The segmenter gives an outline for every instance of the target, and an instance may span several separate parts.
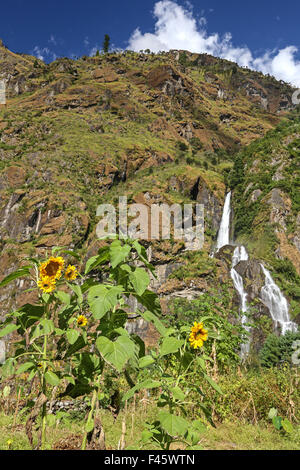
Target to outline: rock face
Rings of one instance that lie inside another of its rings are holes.
[[[221,202],[217,199],[215,195],[208,187],[206,183],[203,179],[199,178],[196,182],[191,191],[192,198],[199,203],[204,205],[205,213],[207,218],[211,220],[211,225],[213,230],[217,231],[219,228],[222,215],[222,211],[223,207]]]
[[[0,109],[0,281],[32,255],[44,256],[56,246],[82,250],[84,256],[97,254],[98,243],[95,233],[97,205],[104,203],[117,204],[119,196],[127,195],[129,203],[144,203],[149,210],[152,203],[182,204],[203,204],[205,215],[205,242],[202,250],[187,261],[183,243],[174,239],[160,242],[143,241],[151,253],[159,278],[153,281],[153,288],[161,295],[163,311],[167,313],[169,299],[176,297],[193,298],[230,279],[230,248],[212,261],[209,256],[220,225],[222,210],[234,153],[241,147],[261,137],[280,122],[282,111],[291,108],[292,88],[260,73],[240,68],[233,63],[204,54],[193,54],[186,51],[171,51],[165,54],[112,53],[98,57],[84,57],[77,60],[59,59],[48,65],[34,57],[11,52],[0,43],[0,80],[5,79],[7,90],[7,106]],[[262,227],[259,218],[275,226],[278,240],[277,258],[290,258],[297,268],[300,242],[300,219],[295,216],[294,200],[284,188],[286,172],[298,147],[297,134],[290,139],[283,137],[284,155],[273,153],[270,157],[271,187],[265,190],[260,152],[252,152],[247,170],[250,180],[243,189],[245,196],[244,207],[263,201],[264,213],[257,214],[257,226]],[[20,280],[0,291],[0,315],[29,301],[35,301],[34,293],[25,291],[33,286],[29,282]],[[248,265],[243,275],[249,282],[249,296],[255,298],[260,280],[255,278],[255,266]],[[128,327],[151,339],[155,332],[146,330],[145,321],[129,322]]]

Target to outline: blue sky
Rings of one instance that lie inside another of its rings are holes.
[[[97,48],[101,48],[104,34],[109,33],[114,47],[124,49],[128,47],[136,50],[149,48],[155,51],[178,48],[210,53],[231,59],[243,65],[258,69],[300,86],[300,44],[299,31],[300,3],[294,0],[274,1],[253,0],[247,3],[235,0],[228,2],[200,0],[181,1],[163,0],[159,1],[147,0],[106,1],[92,0],[52,0],[48,2],[33,0],[16,0],[12,2],[1,3],[0,35],[7,47],[16,52],[33,53],[48,62],[56,57],[89,55]]]

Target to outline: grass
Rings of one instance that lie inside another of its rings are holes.
[[[215,429],[210,425],[201,437],[200,444],[204,450],[300,450],[300,425],[291,435],[284,435],[270,425],[259,423],[255,425],[238,422],[221,423]],[[151,443],[142,446],[139,440],[144,427],[145,421],[155,420],[156,407],[151,403],[146,406],[140,406],[135,409],[129,408],[127,412],[122,411],[115,421],[111,413],[106,410],[100,410],[100,417],[105,430],[107,450],[116,450],[121,436],[122,423],[125,418],[126,425],[126,448],[138,450],[155,450],[160,448]],[[5,415],[2,410],[0,414],[0,450],[31,450],[25,431],[25,417],[18,416],[13,427],[13,415]],[[47,446],[49,450],[63,444],[72,447],[72,443],[80,448],[84,424],[84,420],[66,418],[63,422],[56,422],[55,426],[47,428]],[[175,444],[172,449],[185,447],[180,444]]]

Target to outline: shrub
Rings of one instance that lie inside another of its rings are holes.
[[[269,335],[266,340],[260,352],[260,359],[262,366],[267,367],[277,366],[284,362],[292,364],[292,355],[294,351],[293,344],[296,340],[300,340],[300,332],[294,333],[288,331],[285,335],[278,337],[274,334]]]

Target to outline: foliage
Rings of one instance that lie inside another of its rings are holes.
[[[299,376],[296,369],[289,366],[281,366],[283,367],[258,368],[241,371],[237,369],[229,371],[225,374],[220,374],[218,378],[218,384],[223,391],[223,395],[216,395],[213,404],[213,415],[216,422],[230,422],[238,420],[241,423],[252,423],[263,422],[268,423],[268,413],[271,408],[276,408],[279,415],[288,417],[290,420],[297,423],[300,418],[299,412],[300,408],[299,383]],[[205,384],[204,392],[208,401],[211,402],[212,398],[211,391]]]
[[[103,47],[103,51],[104,53],[108,53],[110,45],[110,36],[107,34],[105,34],[104,38]]]
[[[277,409],[275,408],[271,408],[268,415],[269,419],[271,419],[274,426],[279,432],[281,430],[289,434],[293,432],[293,426],[291,422],[286,418],[284,419],[277,414]]]
[[[279,337],[274,334],[269,335],[260,351],[260,359],[262,366],[266,367],[270,367],[277,366],[285,362],[292,364],[292,356],[294,352],[293,344],[295,341],[300,339],[300,332],[294,333],[289,331],[284,335]]]
[[[167,320],[170,325],[184,326],[193,322],[200,316],[200,318],[205,318],[205,324],[217,333],[219,340],[216,342],[210,337],[207,344],[207,354],[212,354],[212,349],[215,348],[216,359],[219,367],[222,368],[240,364],[239,352],[242,344],[247,341],[247,332],[245,328],[238,323],[238,312],[231,310],[229,304],[230,299],[227,288],[224,288],[221,294],[214,291],[210,293],[203,293],[199,299],[189,301],[182,299],[178,299],[174,300],[171,306],[171,312]]]
[[[201,357],[188,351],[187,327],[166,329],[159,319],[160,308],[157,295],[148,289],[150,278],[148,272],[153,272],[153,267],[148,263],[145,248],[135,240],[115,240],[100,249],[99,254],[88,259],[85,266],[84,274],[80,276],[75,266],[64,267],[65,262],[62,256],[54,257],[55,253],[78,257],[76,253],[54,249],[51,258],[42,262],[33,258],[29,260],[32,264],[20,269],[3,280],[0,287],[18,278],[29,274],[39,293],[37,305],[26,304],[14,312],[7,314],[0,331],[0,338],[18,332],[14,354],[8,358],[1,368],[1,376],[8,377],[26,373],[28,382],[38,377],[40,384],[40,393],[33,407],[26,426],[29,441],[33,444],[32,425],[37,416],[41,412],[40,434],[38,444],[45,448],[47,417],[46,405],[49,392],[55,388],[65,388],[59,395],[74,397],[92,395],[82,445],[82,449],[86,448],[88,436],[93,432],[96,415],[97,402],[103,399],[103,378],[105,373],[112,370],[117,374],[123,374],[131,388],[122,398],[123,403],[128,400],[138,391],[161,387],[164,391],[164,406],[168,406],[168,411],[163,410],[154,426],[162,436],[161,445],[166,449],[178,435],[178,423],[183,423],[184,419],[176,414],[176,408],[183,410],[182,405],[186,392],[178,389],[181,378],[196,361],[200,361],[202,378],[219,390],[205,371],[205,364]],[[161,337],[159,350],[147,354],[142,340],[135,334],[130,335],[125,328],[129,307],[126,301],[132,295],[144,309],[136,311],[143,319],[154,324]],[[176,357],[178,373],[175,377],[167,373],[164,363],[172,356]],[[198,423],[194,423],[194,432],[183,436],[192,446],[196,443]],[[159,372],[157,380],[153,380],[153,368]],[[185,429],[190,429],[189,421],[185,420]],[[213,337],[214,333],[209,331],[209,335]]]

